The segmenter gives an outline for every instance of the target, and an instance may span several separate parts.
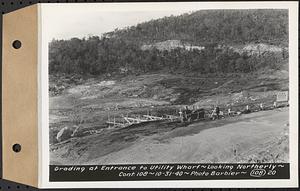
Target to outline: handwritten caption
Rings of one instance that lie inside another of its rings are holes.
[[[163,164],[129,165],[103,165],[75,166],[52,166],[52,172],[57,173],[86,174],[90,174],[95,176],[108,175],[114,179],[136,180],[139,179],[212,179],[249,178],[257,178],[274,177],[278,176],[278,172],[282,177],[282,170],[287,168],[285,164],[279,164],[273,163],[275,164]]]

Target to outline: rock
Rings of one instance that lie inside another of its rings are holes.
[[[61,129],[57,134],[56,138],[58,142],[61,142],[66,140],[72,137],[73,131],[73,130],[68,127],[65,127]]]
[[[103,81],[99,83],[98,86],[110,86],[115,84],[115,81]]]

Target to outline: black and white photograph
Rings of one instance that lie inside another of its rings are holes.
[[[47,11],[55,12],[55,16],[47,18],[50,26],[56,26],[46,31],[49,38],[48,47],[49,141],[49,165],[123,165],[146,164],[166,164],[156,168],[168,168],[167,164],[268,164],[290,163],[290,138],[291,128],[290,117],[290,87],[289,10],[285,8],[215,8],[211,7],[206,9],[195,5],[177,6],[157,5],[153,7],[145,3],[142,9],[134,6],[141,7],[138,3],[122,8],[122,3],[109,10],[101,8],[102,4],[72,4],[68,10],[61,6],[47,6]]]

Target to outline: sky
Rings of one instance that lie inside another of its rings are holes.
[[[232,2],[228,3],[216,2],[159,2],[153,3],[60,3],[42,4],[41,10],[42,21],[41,19],[42,26],[41,28],[43,36],[49,41],[53,39],[69,39],[75,37],[81,38],[94,35],[101,36],[103,33],[112,31],[117,28],[121,29],[122,28],[151,20],[173,15],[180,15],[184,13],[190,13],[198,10],[209,9],[246,9],[269,8],[283,8],[289,4],[288,2],[283,3],[279,2]]]
[[[163,6],[157,3],[150,6],[144,3],[144,5],[138,4],[119,3],[119,5],[113,5],[108,3],[102,4],[91,3],[89,4],[46,4],[42,6],[43,22],[47,27],[47,35],[49,40],[56,39],[69,39],[75,37],[81,38],[94,35],[101,36],[103,33],[112,31],[117,28],[121,29],[128,26],[132,26],[142,22],[150,21],[152,19],[156,19],[168,16],[192,12],[198,9],[190,5],[183,9],[176,5],[171,6]]]

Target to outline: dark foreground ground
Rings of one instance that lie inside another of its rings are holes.
[[[100,134],[97,134],[78,139],[72,139],[63,143],[52,146],[51,159],[51,164],[101,164],[142,163],[151,163],[200,162],[204,163],[209,162],[215,163],[220,162],[288,162],[288,150],[289,152],[288,131],[289,126],[288,119],[288,108],[282,108],[273,110],[253,113],[245,115],[212,121],[194,123],[184,127],[179,127],[175,124],[171,125],[167,125],[163,123],[150,124],[141,126],[128,127],[123,129],[107,130]]]

